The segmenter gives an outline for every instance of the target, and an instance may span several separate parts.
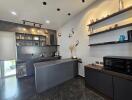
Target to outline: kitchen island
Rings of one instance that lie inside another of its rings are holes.
[[[35,83],[37,92],[40,93],[47,90],[60,84],[75,77],[77,75],[78,71],[78,60],[76,59],[63,59],[59,60],[52,61],[42,62],[36,63],[34,64],[35,70]]]
[[[43,62],[55,60],[57,60],[61,58],[60,56],[56,56],[52,57],[44,57],[30,58],[26,59],[25,57],[25,59],[21,59],[16,61],[17,76],[17,78],[21,78],[29,76],[27,77],[31,76],[34,76],[35,72],[34,71],[34,64],[33,66],[34,63]]]

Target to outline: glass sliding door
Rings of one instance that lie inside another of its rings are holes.
[[[4,77],[13,76],[11,75],[16,75],[16,61],[14,60],[10,60],[8,61],[4,61]]]
[[[1,66],[1,60],[0,62],[0,79],[2,77],[2,73]]]
[[[4,62],[2,61],[0,61],[0,78],[3,78],[4,76]]]

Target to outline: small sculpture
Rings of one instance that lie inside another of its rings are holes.
[[[115,28],[118,27],[118,24],[115,24]]]
[[[112,27],[109,27],[109,29],[112,29]]]
[[[124,42],[126,37],[124,36],[126,35],[120,35],[119,40],[119,42]]]
[[[123,0],[119,0],[119,11],[123,9],[124,8],[124,4]]]
[[[90,23],[94,23],[94,20],[92,19],[91,18]]]
[[[93,28],[91,27],[89,27],[89,31],[91,35],[93,32]]]
[[[96,21],[98,21],[98,18],[96,18]]]

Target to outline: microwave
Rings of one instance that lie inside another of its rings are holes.
[[[104,69],[106,69],[118,72],[132,75],[132,57],[118,56],[105,56],[107,57],[103,57],[104,67]]]

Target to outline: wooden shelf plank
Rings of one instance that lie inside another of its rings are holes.
[[[127,40],[126,40],[122,42],[116,41],[106,42],[100,43],[90,44],[87,46],[92,46],[105,45],[114,44],[127,43],[132,43],[132,42],[130,42]]]
[[[129,7],[124,9],[120,11],[114,13],[106,17],[99,20],[88,25],[89,26],[91,26],[104,21],[108,19],[116,16],[126,12],[130,10],[132,10],[132,6]]]
[[[103,33],[112,31],[116,30],[127,27],[132,26],[132,23],[128,23],[130,24],[127,24],[120,26],[109,29],[108,29],[98,32],[88,35],[89,36],[93,36],[98,35]]]

